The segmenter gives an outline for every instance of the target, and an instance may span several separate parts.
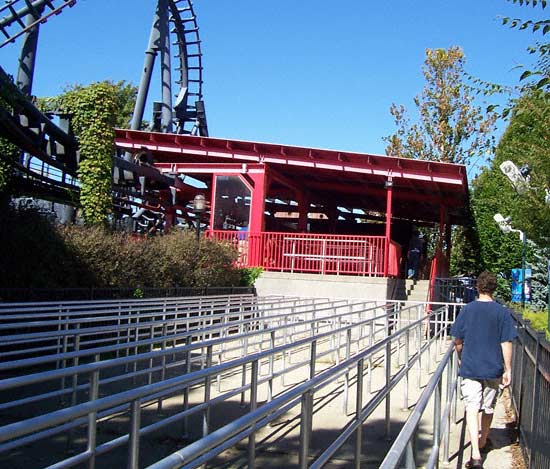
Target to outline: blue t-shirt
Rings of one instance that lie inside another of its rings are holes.
[[[501,377],[504,371],[504,367],[501,343],[511,341],[518,336],[508,309],[493,301],[473,301],[463,307],[451,329],[451,335],[464,341],[459,375],[466,378],[483,379],[493,379]]]

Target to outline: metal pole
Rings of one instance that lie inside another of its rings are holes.
[[[257,393],[258,383],[259,365],[258,360],[252,361],[251,372],[250,401],[250,413],[257,409]],[[253,469],[256,467],[255,461],[256,441],[255,431],[253,432],[249,435],[248,448],[248,468]]]
[[[521,233],[522,241],[522,283],[521,300],[521,304],[522,312],[525,307],[525,285],[526,255],[526,240],[527,240],[526,236],[524,232],[519,232]]]
[[[363,389],[364,367],[364,359],[360,359],[357,365],[357,369],[356,408],[356,414],[355,418],[359,420],[363,405],[362,404]],[[354,469],[360,469],[361,463],[362,434],[362,424],[359,424],[356,431],[356,439],[355,452]]]
[[[547,334],[550,334],[550,259],[548,259],[547,262],[547,290],[548,294],[547,305]]]
[[[128,469],[137,469],[139,462],[139,447],[141,411],[140,400],[137,399],[131,402],[130,425],[128,452]]]
[[[310,389],[302,395],[301,402],[301,415],[300,440],[299,465],[300,469],[305,469],[308,467],[309,453],[309,449],[311,437],[312,411],[313,397],[313,393]]]
[[[32,92],[32,88],[38,42],[40,24],[38,24],[26,33],[25,32],[24,40],[19,61],[16,83],[18,87],[25,95],[30,96]],[[43,5],[35,9],[34,13],[30,10],[26,20],[26,27],[28,27],[38,20],[44,9]]]
[[[159,51],[159,45],[161,38],[160,25],[163,16],[162,9],[165,5],[163,1],[159,1],[156,8],[149,40],[148,47],[145,53],[145,59],[141,78],[133,114],[131,125],[131,130],[139,130],[143,119],[144,111],[151,80],[155,59]]]

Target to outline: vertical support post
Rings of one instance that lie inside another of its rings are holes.
[[[357,365],[357,376],[356,399],[356,413],[355,417],[357,421],[359,421],[362,408],[362,404],[364,373],[364,359],[360,359]],[[357,427],[356,434],[355,450],[354,467],[356,469],[360,469],[361,465],[362,441],[362,425],[360,422]]]
[[[391,339],[388,339],[386,344],[385,351],[385,387],[387,393],[385,399],[385,436],[388,440],[390,438],[391,428],[391,398],[389,390],[391,378]],[[386,338],[390,337],[389,325],[388,316],[386,316]]]
[[[390,251],[391,231],[392,207],[393,185],[392,177],[390,175],[385,183],[386,191],[386,218],[385,241],[385,247],[383,273],[384,277],[388,277],[389,267],[389,255]]]
[[[432,447],[439,447],[441,424],[441,408],[442,386],[442,381],[441,376],[436,386],[434,396],[434,403],[433,440]],[[435,467],[438,468],[439,464],[439,458],[436,458]]]
[[[302,395],[301,404],[301,415],[300,440],[299,465],[300,469],[308,469],[309,449],[311,439],[312,423],[313,392],[309,390]]]
[[[135,399],[131,404],[130,427],[128,451],[129,449],[128,460],[128,469],[138,469],[139,465],[139,441],[140,437],[139,435],[141,415],[140,399]]]
[[[203,437],[208,435],[209,431],[210,415],[210,404],[209,406],[210,399],[212,378],[209,374],[205,379],[204,392],[204,402],[208,404],[206,408],[203,412]],[[209,368],[212,366],[212,345],[208,345],[207,350],[207,356],[206,367]]]
[[[264,230],[264,222],[265,198],[267,186],[266,179],[266,171],[260,173],[248,173],[255,185],[251,188],[251,205],[250,209],[249,238],[249,245],[248,262],[250,266],[259,266],[263,265],[263,249],[256,244],[260,241],[258,238]],[[241,177],[244,183],[246,181]],[[248,186],[250,185],[246,182]]]
[[[172,88],[171,64],[169,20],[168,9],[168,4],[166,0],[159,0],[159,8],[158,12],[159,16],[160,41],[161,63],[161,94],[162,98],[161,121],[161,128],[163,132],[172,133]]]
[[[97,421],[96,419],[97,413],[92,411],[88,416],[88,434],[87,451],[92,454],[88,462],[88,469],[93,469],[95,468],[97,431]],[[99,394],[99,370],[94,370],[91,375],[90,388],[90,394],[89,401],[93,401],[97,399]]]
[[[36,26],[24,34],[23,43],[19,60],[19,65],[17,74],[16,85],[25,95],[30,96],[32,93],[32,87],[34,74],[40,24],[39,22]],[[41,6],[42,7],[32,8],[26,18],[26,26],[28,26],[35,22],[40,16],[45,7]],[[33,9],[36,13],[36,17],[33,13]]]
[[[522,231],[520,231],[521,238],[522,244],[522,278],[521,303],[522,313],[525,306],[525,302],[526,300],[525,295],[525,291],[526,277],[525,279],[526,271],[526,249],[527,239],[526,234]]]
[[[253,360],[251,367],[251,375],[250,398],[250,413],[257,409],[257,398],[258,378],[259,368],[258,364],[258,360]],[[255,443],[255,432],[251,432],[249,436],[248,445],[248,467],[252,469],[256,468],[255,463],[255,451],[256,447]]]
[[[349,368],[344,375],[344,388],[343,403],[343,407],[344,415],[347,415],[348,410],[349,390]],[[345,358],[347,361],[350,357],[351,349],[351,328],[346,330],[346,339],[345,354],[346,354]]]
[[[144,111],[151,80],[154,63],[159,50],[158,45],[161,39],[161,34],[159,27],[163,15],[161,10],[166,6],[166,0],[159,0],[157,4],[157,8],[154,16],[147,51],[146,49],[144,64],[137,95],[131,125],[131,130],[139,130],[143,119]]]

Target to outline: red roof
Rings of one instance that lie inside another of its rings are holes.
[[[209,182],[211,171],[205,171],[203,176],[195,174],[213,164],[218,169],[229,164],[260,164],[266,167],[271,180],[267,196],[282,199],[292,199],[296,189],[307,191],[313,198],[312,203],[332,201],[341,207],[385,213],[386,195],[385,183],[390,179],[393,183],[393,216],[410,220],[438,222],[440,218],[440,207],[445,205],[451,224],[466,224],[469,218],[469,203],[466,167],[461,165],[351,152],[205,137],[116,129],[116,146],[120,149],[134,151],[146,149],[152,152],[158,169],[166,173],[184,173],[194,167],[193,177]]]

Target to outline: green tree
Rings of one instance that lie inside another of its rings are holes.
[[[550,219],[550,209],[545,202],[545,189],[550,182],[549,151],[545,143],[550,137],[550,130],[547,125],[550,114],[550,104],[541,90],[533,90],[522,96],[512,111],[510,121],[496,149],[495,156],[490,166],[484,169],[473,182],[471,200],[479,235],[481,250],[481,261],[487,269],[502,273],[502,278],[506,279],[504,298],[509,298],[510,269],[521,267],[522,257],[522,245],[517,233],[502,234],[493,219],[494,214],[499,213],[506,217],[511,216],[513,227],[524,231],[529,239],[541,248],[549,247]],[[500,163],[511,159],[518,167],[527,164],[532,168],[530,184],[532,188],[522,195],[517,194],[508,180],[499,169]],[[533,250],[530,245],[527,252],[527,263],[534,263]],[[539,283],[544,284],[545,280],[541,278]]]
[[[541,246],[550,246],[550,207],[546,201],[546,192],[550,185],[550,150],[548,143],[550,136],[550,101],[548,93],[538,90],[532,90],[523,95],[518,101],[512,112],[509,124],[497,148],[493,164],[496,175],[496,180],[501,186],[501,191],[509,192],[511,196],[508,204],[502,207],[503,215],[511,216],[515,227],[526,232],[528,238]],[[499,174],[498,166],[505,160],[511,160],[519,167],[527,165],[531,168],[529,187],[525,194],[519,195],[514,192],[508,180]]]
[[[426,82],[421,95],[416,97],[414,101],[419,115],[417,122],[411,123],[404,106],[391,105],[390,112],[394,116],[397,129],[396,133],[383,139],[388,143],[386,154],[394,156],[454,163],[466,163],[485,154],[487,148],[492,144],[491,133],[494,127],[495,117],[490,113],[485,115],[479,106],[475,105],[473,96],[464,81],[465,55],[460,47],[452,47],[447,50],[443,49],[427,49],[423,72]]]

